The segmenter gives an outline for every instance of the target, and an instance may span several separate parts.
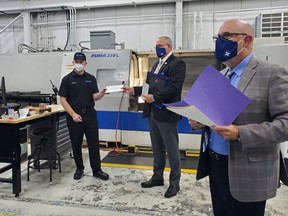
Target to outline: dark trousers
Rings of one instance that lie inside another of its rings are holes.
[[[228,174],[228,157],[226,158],[215,159],[210,156],[208,156],[209,175],[211,196],[212,197],[213,211],[215,216],[264,216],[266,201],[254,202],[241,202],[235,199],[230,192]]]
[[[89,153],[90,165],[93,171],[98,171],[101,167],[99,148],[99,140],[98,123],[96,111],[93,109],[89,109],[85,114],[80,111],[76,111],[82,118],[82,122],[74,122],[71,116],[67,114],[67,123],[71,140],[74,159],[77,169],[85,170],[84,169],[82,154],[82,149],[81,147],[83,140],[84,133],[87,139]]]
[[[150,136],[153,150],[154,161],[153,164],[153,169],[154,173],[152,177],[152,180],[163,181],[163,173],[165,168],[166,158],[166,151],[167,151],[169,162],[171,169],[169,180],[170,181],[170,185],[174,185],[179,186],[179,183],[181,175],[181,163],[179,150],[178,127],[178,121],[173,122],[169,122],[159,121],[155,120],[153,116],[153,111],[149,116],[148,120]]]

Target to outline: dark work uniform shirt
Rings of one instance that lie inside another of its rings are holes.
[[[73,109],[93,108],[95,104],[93,97],[93,94],[99,92],[96,79],[94,76],[86,72],[82,75],[78,75],[75,71],[73,71],[68,74],[62,79],[59,91],[59,96],[61,96],[67,98],[67,101]]]

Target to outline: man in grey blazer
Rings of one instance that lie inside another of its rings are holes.
[[[206,127],[195,121],[190,119],[189,122],[193,129],[198,129],[202,128],[202,142],[200,156],[198,165],[197,180],[209,176],[210,186],[214,215],[219,216],[263,216],[265,211],[266,200],[275,196],[279,183],[279,166],[280,162],[279,153],[279,143],[288,140],[288,72],[283,68],[266,61],[261,61],[254,58],[252,53],[253,45],[253,28],[249,23],[239,20],[228,20],[223,23],[219,30],[218,34],[215,38],[216,47],[215,52],[216,57],[228,67],[222,71],[223,75],[233,74],[230,78],[230,83],[250,98],[251,102],[248,106],[237,118],[230,126],[218,126]]]
[[[154,173],[150,180],[141,183],[141,187],[148,188],[164,185],[163,173],[165,168],[166,160],[166,150],[171,170],[169,182],[169,186],[164,196],[170,198],[176,195],[180,189],[181,165],[179,150],[178,127],[178,121],[181,119],[179,115],[168,110],[161,103],[170,103],[182,100],[181,99],[181,93],[185,77],[186,69],[185,62],[172,54],[172,41],[169,37],[161,36],[156,42],[156,53],[160,60],[152,67],[151,72],[155,74],[149,76],[156,76],[158,81],[163,76],[169,79],[168,83],[165,87],[153,89],[151,83],[149,87],[149,94],[143,95],[145,102],[143,113],[143,117],[148,117],[148,123],[154,159],[153,166],[153,171]],[[124,87],[124,91],[128,94],[133,92],[134,96],[141,96],[142,92],[142,86],[137,86],[133,87]],[[160,75],[157,78],[156,74]]]

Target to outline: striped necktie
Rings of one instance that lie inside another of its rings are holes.
[[[158,74],[164,62],[162,59],[161,59],[158,64],[154,72],[155,73],[157,74],[157,72]]]
[[[209,143],[210,136],[210,132],[211,132],[209,127],[206,127],[202,130],[204,130],[204,134],[203,132],[204,138],[203,142],[202,146],[203,144],[203,149],[202,149],[204,153],[205,151],[206,150]]]
[[[231,79],[232,77],[235,73],[234,71],[230,70],[228,70],[225,75],[225,77],[228,77],[226,78]]]

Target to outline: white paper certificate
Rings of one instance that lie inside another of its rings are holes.
[[[106,93],[119,92],[123,92],[123,89],[121,89],[125,86],[121,85],[112,85],[110,86],[106,86]]]
[[[148,84],[145,82],[144,81],[142,88],[141,98],[144,100],[146,99],[142,96],[144,95],[148,95],[149,89],[149,84]]]

